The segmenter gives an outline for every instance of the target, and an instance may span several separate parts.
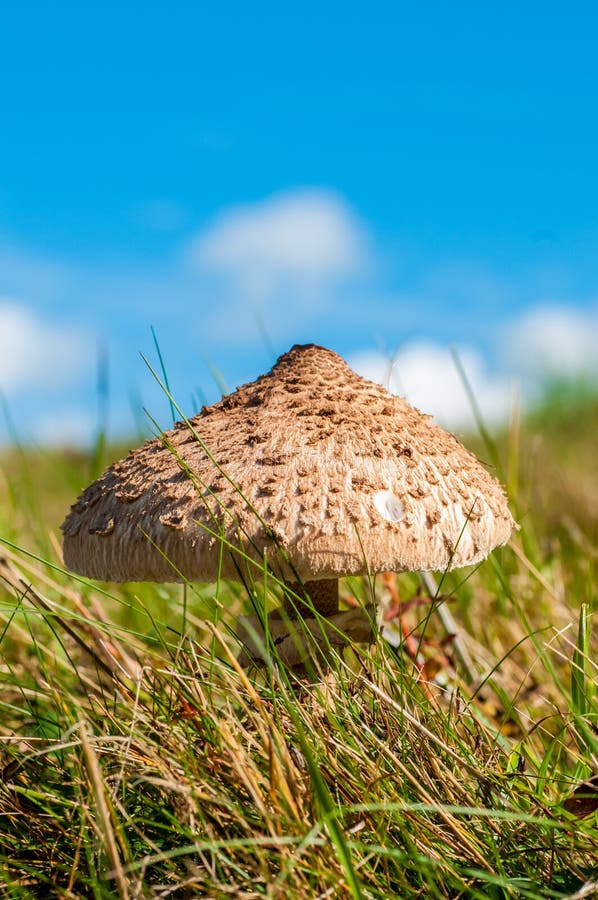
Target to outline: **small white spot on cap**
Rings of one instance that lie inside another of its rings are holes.
[[[399,522],[404,516],[405,512],[402,502],[391,491],[383,490],[374,494],[373,501],[377,510],[386,521],[393,522]]]

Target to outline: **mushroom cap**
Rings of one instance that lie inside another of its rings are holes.
[[[142,446],[111,466],[80,495],[63,524],[65,564],[73,571],[89,577],[113,581],[215,581],[218,577],[239,579],[248,564],[265,562],[283,577],[306,581],[386,571],[438,571],[476,563],[509,539],[514,524],[501,486],[455,438],[399,397],[355,374],[336,353],[316,345],[296,346],[279,358],[272,370]]]

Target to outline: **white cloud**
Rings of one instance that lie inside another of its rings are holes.
[[[506,355],[511,365],[532,376],[573,378],[581,376],[598,377],[598,308],[583,310],[557,305],[545,305],[536,307],[526,313],[508,328],[506,342]]]
[[[458,349],[458,356],[484,421],[491,425],[505,422],[511,408],[514,384],[522,384],[526,405],[538,395],[543,379],[550,377],[572,378],[581,377],[598,378],[598,306],[588,310],[556,305],[544,305],[532,309],[513,319],[497,338],[501,370],[493,373],[488,370],[483,356],[476,348],[464,347]],[[350,363],[357,372],[367,378],[385,385],[391,391],[406,397],[411,403],[423,411],[431,414],[442,424],[454,430],[475,428],[475,419],[471,403],[454,359],[448,349],[432,342],[412,342],[400,348],[393,360],[378,352],[364,352],[353,356]]]
[[[342,198],[330,191],[300,189],[278,194],[257,203],[232,208],[221,213],[206,231],[198,236],[192,244],[192,257],[202,270],[232,279],[247,297],[267,297],[290,283],[303,285],[307,289],[355,275],[364,269],[368,258],[368,244],[365,229]]]
[[[223,209],[189,245],[151,258],[118,257],[54,260],[12,244],[0,235],[1,293],[31,298],[42,313],[0,295],[0,390],[9,395],[10,408],[20,434],[35,419],[38,436],[59,441],[61,429],[53,436],[57,420],[73,438],[89,428],[77,410],[85,407],[84,396],[95,406],[93,380],[97,351],[90,334],[101,334],[110,349],[111,419],[125,432],[130,416],[127,400],[130,385],[151,381],[136,351],[153,354],[149,325],[154,325],[166,358],[170,381],[182,401],[199,384],[209,391],[212,383],[198,358],[205,352],[232,385],[255,376],[272,359],[260,331],[267,333],[273,356],[297,342],[315,341],[334,346],[363,347],[384,329],[389,342],[425,333],[438,342],[409,342],[400,350],[390,388],[408,396],[413,403],[457,431],[473,425],[471,406],[450,353],[440,341],[463,340],[461,358],[484,417],[493,424],[509,410],[511,373],[522,380],[527,403],[541,393],[543,376],[598,375],[598,303],[592,309],[564,301],[533,306],[540,290],[533,279],[517,284],[501,280],[479,266],[456,263],[444,268],[414,254],[406,244],[388,246],[377,239],[340,195],[323,189],[293,189],[255,203]],[[366,376],[384,382],[388,363],[380,353],[354,354],[353,364]],[[148,226],[167,229],[182,224],[177,208],[160,205],[148,208]],[[57,408],[57,417],[42,422],[44,412]]]
[[[0,389],[8,394],[16,390],[28,388],[36,388],[43,392],[69,383],[88,361],[93,350],[89,338],[76,330],[48,324],[37,317],[25,306],[7,298],[0,298]]]
[[[454,359],[449,350],[431,342],[419,342],[404,345],[392,360],[380,353],[364,353],[352,356],[349,364],[361,375],[373,381],[383,384],[391,391],[405,397],[423,412],[433,415],[442,425],[456,430],[474,428],[475,419],[471,403]],[[483,358],[477,351],[470,348],[460,348],[457,354],[485,422],[492,424],[503,421],[509,413],[512,391],[509,379],[502,375],[492,375],[486,370]]]

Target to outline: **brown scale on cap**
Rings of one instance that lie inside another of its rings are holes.
[[[243,554],[261,565],[266,558],[272,569],[290,582],[329,581],[332,585],[340,576],[391,571],[437,571],[476,563],[509,538],[514,525],[501,486],[453,436],[399,397],[356,375],[336,353],[316,345],[296,346],[279,358],[273,370],[136,450],[110,468],[80,496],[63,524],[65,564],[76,572],[94,578],[115,581],[143,580],[154,581],[237,579],[248,564]],[[224,538],[227,550],[221,557],[219,543]]]

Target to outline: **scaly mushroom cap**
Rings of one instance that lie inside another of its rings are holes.
[[[355,374],[336,353],[315,345],[296,346],[279,358],[272,370],[116,462],[81,495],[63,524],[65,564],[73,571],[94,578],[115,581],[214,581],[219,577],[239,578],[249,559],[268,564],[285,577],[307,581],[380,571],[441,570],[475,563],[506,542],[514,526],[501,486],[453,436],[403,400]]]

